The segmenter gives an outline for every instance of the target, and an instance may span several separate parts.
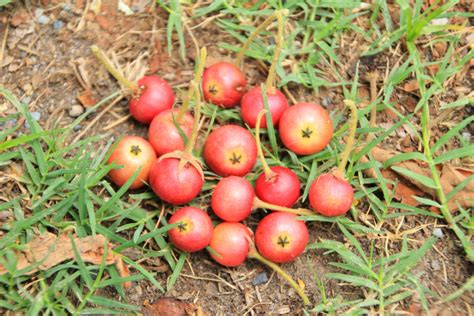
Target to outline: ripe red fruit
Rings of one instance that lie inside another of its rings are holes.
[[[251,214],[255,195],[252,185],[244,178],[235,176],[230,176],[220,180],[216,186],[212,194],[211,204],[214,212],[218,217],[225,221],[232,222],[238,222],[243,220]]]
[[[219,62],[205,69],[202,80],[202,88],[205,100],[212,103],[225,108],[237,106],[246,90],[246,85],[247,83],[244,75],[238,67],[231,63],[225,62]]]
[[[294,205],[300,196],[300,182],[296,174],[288,168],[280,166],[270,167],[271,173],[269,178],[264,172],[256,179],[255,188],[256,194],[262,201],[286,207],[290,207]]]
[[[169,84],[164,80],[158,76],[154,75],[145,76],[138,81],[139,91],[130,99],[129,106],[130,113],[135,119],[141,123],[146,124],[150,123],[156,115],[165,110],[171,108],[174,102],[174,94]]]
[[[156,155],[152,147],[144,138],[136,136],[125,136],[118,144],[107,161],[108,164],[114,162],[118,165],[123,165],[123,169],[114,169],[109,172],[109,176],[114,183],[120,186],[124,185],[127,181],[140,166],[141,169],[131,186],[130,189],[135,189],[144,186],[145,182],[148,181],[149,174],[153,163],[156,159]]]
[[[304,222],[296,219],[297,215],[281,212],[274,212],[264,217],[260,222],[257,227],[255,235],[255,243],[260,254],[266,258],[274,262],[281,263],[292,261],[304,251],[309,239],[309,234],[306,226]]]
[[[331,217],[343,215],[351,208],[354,196],[354,190],[347,180],[333,174],[323,174],[316,178],[311,185],[309,193],[310,206],[319,213],[325,216]]]
[[[256,125],[257,117],[260,111],[264,109],[264,103],[262,95],[262,88],[259,86],[253,88],[243,96],[241,104],[241,114],[244,121],[253,129]],[[277,88],[272,88],[273,92],[267,91],[267,96],[268,106],[271,114],[273,125],[277,127],[283,113],[289,107],[286,97]],[[266,119],[262,120],[261,125],[262,129],[267,127]]]
[[[179,223],[177,226],[168,231],[168,234],[171,242],[178,248],[187,252],[195,252],[203,249],[208,246],[211,241],[213,233],[213,227],[212,222],[208,214],[199,208],[188,206],[189,207],[184,207],[176,211],[171,217],[168,224]]]
[[[158,114],[152,121],[149,128],[148,137],[150,143],[153,147],[157,155],[159,156],[178,150],[183,150],[185,146],[183,139],[175,124],[175,120],[189,140],[191,135],[194,118],[189,113],[185,113],[178,123],[177,117],[179,110],[168,109]]]
[[[216,128],[208,137],[204,146],[204,158],[210,168],[216,173],[222,176],[226,176],[233,175],[242,176],[250,172],[256,163],[257,153],[256,143],[251,133],[245,128],[235,125],[226,125]]]
[[[156,160],[151,169],[150,174],[150,184],[153,190],[157,195],[162,200],[172,204],[182,204],[187,203],[194,199],[200,192],[204,183],[202,175],[193,164],[189,163],[180,164],[181,160],[178,158],[173,158],[160,159]]]
[[[308,155],[316,153],[324,149],[330,142],[333,132],[333,126],[329,114],[321,106],[309,103],[299,103],[288,108],[283,114],[280,120],[279,129],[281,139],[285,147],[300,155]]]
[[[237,222],[224,222],[217,225],[214,229],[214,233],[211,241],[210,246],[215,252],[210,252],[211,257],[220,264],[229,267],[235,267],[240,265],[246,260],[249,250],[249,242],[247,238],[252,238],[252,232],[244,225]]]

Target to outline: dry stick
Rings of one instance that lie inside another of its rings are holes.
[[[4,51],[5,53],[6,44],[8,36],[9,30],[9,23],[7,23],[7,24],[4,36],[2,42],[0,50],[0,69],[1,69],[3,65]]]
[[[350,108],[351,112],[349,123],[349,135],[346,144],[345,148],[341,156],[342,157],[337,170],[338,174],[342,177],[345,173],[345,168],[350,154],[353,146],[355,142],[355,135],[357,126],[358,118],[357,108],[353,100],[344,100],[345,105]]]
[[[255,259],[266,265],[276,272],[282,277],[294,288],[297,293],[302,299],[305,305],[309,305],[310,303],[309,299],[304,292],[304,290],[295,282],[291,276],[282,269],[275,263],[268,260],[261,255],[257,250],[254,243],[251,239],[247,237],[248,239],[250,249],[247,257]]]
[[[261,121],[263,116],[268,111],[264,109],[258,113],[255,129],[255,134],[256,134],[255,138],[259,157],[260,160],[264,171],[265,177],[265,181],[268,181],[272,182],[277,179],[275,179],[276,173],[271,170],[266,161],[264,155],[263,151],[261,147],[260,136],[260,129]]]
[[[269,209],[269,210],[282,212],[289,213],[297,215],[315,215],[315,213],[308,209],[302,208],[297,208],[295,209],[277,205],[273,204],[263,201],[257,197],[255,195],[253,202],[253,208],[262,208]]]
[[[131,91],[135,91],[138,89],[138,85],[132,82],[126,78],[116,69],[115,68],[110,61],[99,47],[95,45],[91,45],[91,50],[94,55],[101,63],[114,78],[118,81],[125,87],[131,90]]]
[[[371,103],[375,103],[377,96],[377,80],[379,75],[377,71],[375,71],[368,74],[367,79],[369,80],[370,86]],[[369,127],[373,128],[376,126],[377,110],[376,104],[371,107],[370,120]],[[373,138],[374,137],[373,133],[371,133],[367,136],[366,143],[370,142]]]

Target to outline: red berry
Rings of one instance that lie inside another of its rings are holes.
[[[165,110],[171,108],[174,102],[174,94],[169,84],[164,80],[158,76],[154,75],[145,76],[138,81],[140,92],[138,95],[134,95],[130,100],[129,105],[129,109],[132,116],[141,123],[145,124],[149,124],[157,114]]]
[[[249,250],[248,238],[252,238],[252,232],[244,225],[237,222],[224,222],[217,225],[214,229],[214,233],[209,247],[214,250],[214,252],[210,252],[211,256],[214,260],[222,265],[229,267],[235,267],[240,265],[246,260]]]
[[[212,222],[208,214],[199,208],[188,206],[189,207],[184,207],[176,211],[171,217],[168,224],[179,223],[177,226],[168,231],[168,234],[171,242],[178,248],[187,252],[195,252],[203,249],[209,245],[211,241],[213,233],[213,227]]]
[[[241,104],[241,114],[244,121],[253,129],[256,125],[257,117],[259,112],[264,109],[264,104],[261,87],[258,86],[253,88],[243,96]],[[283,113],[289,107],[286,97],[277,89],[271,92],[267,91],[267,96],[268,106],[271,114],[273,125],[277,127]],[[266,118],[263,118],[261,124],[262,129],[267,127]]]
[[[204,145],[204,158],[210,168],[216,173],[222,176],[236,175],[237,176],[243,176],[252,170],[256,162],[257,154],[257,149],[255,140],[251,133],[245,128],[235,125],[226,125],[217,128],[211,132]]]
[[[243,220],[250,215],[253,207],[253,202],[255,195],[252,185],[244,178],[235,176],[229,176],[229,177],[221,179],[215,188],[212,194],[211,204],[214,212],[218,217],[225,221],[232,222],[238,222]]]
[[[255,235],[255,241],[258,251],[266,258],[274,262],[281,263],[292,261],[304,251],[309,239],[309,234],[306,226],[304,222],[296,219],[297,215],[281,212],[274,212],[264,217],[260,222],[257,227]]]
[[[188,163],[181,168],[179,167],[180,159],[176,158],[157,159],[150,170],[150,184],[153,190],[160,199],[171,204],[182,204],[187,203],[194,199],[200,192],[204,182],[201,173],[192,165]]]
[[[152,121],[149,128],[148,138],[155,151],[158,156],[178,150],[183,150],[185,146],[183,139],[175,124],[175,121],[188,138],[189,139],[191,135],[194,118],[188,113],[184,114],[180,122],[176,121],[179,110],[168,109],[158,114]],[[172,119],[174,114],[174,120]]]
[[[148,181],[150,171],[153,163],[156,159],[156,155],[152,147],[144,138],[136,136],[126,136],[120,140],[120,141],[112,153],[107,162],[109,164],[114,162],[118,165],[123,165],[123,169],[114,169],[109,172],[109,176],[114,183],[120,186],[124,185],[128,179],[132,176],[137,169],[141,166],[141,169],[131,186],[130,189],[135,189],[144,186],[145,182]]]
[[[205,100],[212,103],[225,108],[229,108],[238,105],[242,97],[246,90],[246,85],[247,83],[244,75],[238,67],[231,63],[225,62],[219,62],[205,69],[202,80],[202,87]]]
[[[257,197],[264,201],[272,204],[286,207],[290,207],[294,205],[300,196],[300,182],[296,174],[288,168],[280,166],[275,166],[270,168],[273,173],[272,177],[268,180],[264,172],[257,179],[255,185],[255,189]]]
[[[323,174],[316,178],[311,185],[309,193],[310,206],[319,213],[325,216],[331,217],[343,215],[351,208],[354,196],[354,190],[347,180],[331,174]]]
[[[279,129],[281,139],[285,147],[300,155],[308,155],[316,153],[324,149],[330,142],[333,132],[333,125],[328,113],[321,106],[309,103],[299,103],[288,108],[283,114],[280,120]]]

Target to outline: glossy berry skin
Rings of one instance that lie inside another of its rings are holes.
[[[238,67],[231,63],[225,62],[219,62],[205,69],[202,80],[202,88],[205,100],[221,107],[230,108],[238,105],[242,97],[246,90],[246,79],[244,75]]]
[[[312,208],[322,215],[332,217],[343,215],[349,211],[353,202],[354,194],[354,190],[347,180],[344,179],[332,174],[323,174],[315,179],[311,185],[309,193],[309,200]]]
[[[145,124],[149,124],[157,114],[163,111],[171,108],[174,102],[174,94],[169,84],[164,80],[158,76],[154,75],[145,76],[138,81],[138,85],[141,92],[136,95],[133,95],[129,102],[129,109],[132,116],[135,119],[139,122]]]
[[[272,204],[286,207],[290,207],[294,205],[300,196],[300,182],[296,174],[288,168],[280,166],[269,167],[275,175],[271,179],[267,179],[263,172],[257,179],[255,185],[255,190],[257,197],[264,201]]]
[[[279,129],[281,139],[286,148],[300,155],[308,155],[316,153],[324,149],[330,142],[333,132],[333,126],[328,112],[319,105],[308,103],[299,103],[288,108],[283,114],[280,120]]]
[[[246,260],[249,250],[249,246],[247,237],[252,238],[252,234],[246,226],[237,222],[224,222],[217,225],[214,229],[214,233],[211,241],[210,246],[217,254],[210,252],[211,257],[217,262],[224,266],[231,267],[235,267],[241,265]]]
[[[148,139],[150,143],[153,147],[157,155],[158,156],[178,150],[184,150],[185,144],[177,128],[173,119],[174,114],[175,121],[179,111],[179,110],[168,109],[156,115],[149,126]],[[186,112],[179,123],[176,121],[183,132],[185,133],[188,139],[190,138],[194,121],[193,116]]]
[[[260,86],[251,89],[243,96],[241,104],[241,114],[244,121],[247,124],[252,128],[255,128],[257,120],[258,113],[264,109],[264,103],[262,95],[262,90]],[[289,106],[286,97],[277,89],[273,89],[272,92],[267,91],[267,96],[268,106],[271,114],[273,125],[278,126],[281,117],[284,112]],[[261,127],[266,129],[267,125],[266,118],[264,117],[261,122]]]
[[[213,191],[211,202],[212,208],[215,214],[224,221],[231,222],[238,222],[243,220],[250,215],[253,207],[253,202],[255,195],[252,185],[245,178],[234,176],[230,176],[220,180]]]
[[[211,132],[206,141],[204,147],[204,158],[207,164],[213,171],[219,175],[224,176],[234,175],[239,176],[243,176],[252,170],[256,162],[257,156],[257,148],[255,140],[252,134],[245,128],[235,125],[225,125],[217,128]]]
[[[194,199],[200,192],[204,182],[200,173],[195,167],[190,164],[186,164],[182,169],[177,168],[181,160],[177,158],[167,158],[156,160],[151,169],[150,174],[150,184],[153,190],[160,199],[171,204],[177,205],[187,203]]]
[[[213,229],[212,221],[207,213],[199,208],[188,206],[189,207],[184,207],[176,211],[171,217],[168,223],[170,224],[179,223],[177,226],[168,231],[170,241],[180,250],[188,252],[195,252],[203,249],[209,245],[212,239]]]
[[[288,213],[278,212],[274,212],[264,217],[258,225],[255,234],[255,243],[260,254],[271,261],[278,263],[283,263],[292,261],[297,257],[302,254],[309,240],[309,235],[308,230],[304,222],[296,219],[297,215]]]
[[[119,186],[123,186],[132,175],[140,166],[142,168],[132,184],[129,188],[134,189],[144,186],[145,182],[148,181],[150,171],[153,163],[156,159],[156,155],[151,145],[144,138],[136,136],[125,136],[118,144],[107,161],[108,164],[114,162],[118,165],[123,165],[123,169],[114,169],[108,172],[112,181]]]

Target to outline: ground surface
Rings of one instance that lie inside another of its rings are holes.
[[[166,39],[167,12],[159,8],[151,8],[147,1],[134,1],[134,14],[127,16],[117,10],[116,1],[104,1],[96,12],[85,8],[95,2],[78,1],[67,5],[54,1],[41,1],[41,3],[13,4],[0,11],[0,33],[6,40],[0,71],[1,83],[29,107],[44,128],[63,127],[72,122],[88,104],[84,97],[100,100],[118,89],[118,85],[97,63],[90,52],[90,45],[95,44],[109,52],[114,52],[122,66],[142,55],[142,64],[149,73],[156,73],[169,81],[177,93],[178,99],[183,95],[194,69],[194,48],[191,40],[186,40],[188,56],[184,61],[178,54],[178,42],[174,41],[175,49],[170,57],[167,52]],[[195,303],[211,314],[302,314],[304,309],[298,297],[281,279],[259,263],[251,261],[236,269],[227,269],[213,263],[206,252],[188,256],[180,278],[172,290],[163,294],[147,281],[139,281],[126,291],[126,301],[139,307],[164,295]],[[371,241],[375,241],[375,253],[388,255],[400,249],[403,235],[408,237],[410,245],[417,248],[436,231],[439,238],[434,247],[416,266],[412,272],[420,277],[422,284],[441,297],[453,292],[465,283],[474,270],[454,234],[446,228],[444,221],[421,216],[389,219],[384,224],[389,234],[382,236],[374,234],[358,235],[363,248],[368,254]],[[293,277],[303,282],[312,302],[322,300],[314,274],[323,279],[327,297],[336,297],[339,293],[347,299],[364,298],[365,290],[324,278],[325,273],[341,271],[327,263],[339,260],[335,254],[323,255],[324,250],[309,250],[294,262],[283,266]],[[103,111],[104,105],[72,131],[70,138],[104,135],[98,144],[104,143],[112,136],[127,134],[146,135],[146,128],[129,119],[126,99],[104,113],[99,122],[91,123]],[[207,46],[211,60],[231,56],[230,52],[217,47],[218,42],[237,43],[211,21],[192,30],[200,46]],[[341,110],[344,97],[340,87],[322,88],[316,93],[291,84],[288,88],[297,99],[322,103],[331,111]],[[400,45],[369,58],[361,58],[360,78],[376,68],[383,75],[390,71],[386,66],[395,65],[405,49]],[[445,304],[435,304],[436,299],[429,298],[430,308],[434,314],[469,314],[474,303],[474,294],[467,292],[457,299]],[[311,233],[310,243],[326,239],[348,242],[333,223],[313,222],[308,225]],[[419,144],[404,130],[399,130],[384,141],[385,148],[403,151],[416,151]],[[459,95],[471,93],[472,79],[467,75],[454,78],[449,84],[450,93],[443,96],[444,103],[456,100]],[[449,126],[471,115],[472,107],[443,114],[444,118],[433,131],[434,137],[439,137]],[[400,111],[405,114],[411,112],[418,99],[416,92],[399,90],[394,96]],[[348,80],[354,76],[356,56],[352,46],[338,52]],[[146,259],[140,263],[145,267],[158,272],[157,278],[164,284],[171,273],[164,260]],[[245,69],[251,85],[265,78],[266,72],[259,62],[248,58]],[[412,296],[392,306],[388,310],[420,313],[419,297]],[[383,112],[378,122],[382,128],[390,128],[397,120]],[[97,292],[107,297],[122,300],[112,288],[104,288]],[[360,87],[360,94],[368,103],[369,87],[367,82]],[[6,103],[0,103],[1,116],[15,111]],[[141,252],[131,250],[125,253],[134,260],[140,260]],[[5,186],[1,193],[6,200],[16,194]],[[474,129],[471,123],[463,131],[469,138]],[[262,215],[258,214],[248,222],[252,228]],[[429,54],[443,47],[427,47],[423,53]],[[160,207],[160,203],[151,201],[146,208]],[[261,285],[252,285],[262,277],[262,272],[265,277]],[[367,209],[367,203],[360,201],[360,208]],[[203,18],[189,23],[196,26]],[[371,215],[367,215],[366,222],[373,222]],[[358,22],[362,26],[367,21],[362,18]],[[413,123],[418,124],[420,120],[415,116]],[[433,118],[439,116],[434,108]],[[466,1],[464,11],[470,7]]]

